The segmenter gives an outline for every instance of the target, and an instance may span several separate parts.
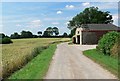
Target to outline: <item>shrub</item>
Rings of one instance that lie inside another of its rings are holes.
[[[119,51],[120,47],[120,38],[118,38],[117,41],[110,50],[111,56],[116,57],[118,57],[119,52],[120,50]]]
[[[104,35],[103,36],[100,40],[99,40],[97,49],[105,54],[110,55],[110,50],[113,46],[115,43],[116,41],[117,43],[117,39],[120,37],[120,33],[116,32],[117,31],[113,31],[108,33]]]
[[[10,38],[6,37],[5,37],[1,39],[0,40],[0,44],[6,44],[13,43]]]

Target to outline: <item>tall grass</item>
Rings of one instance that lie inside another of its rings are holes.
[[[3,78],[7,77],[8,76],[15,71],[23,67],[23,65],[24,65],[34,57],[38,55],[36,54],[38,54],[44,49],[48,46],[49,46],[50,43],[57,41],[64,40],[60,38],[35,38],[37,39],[33,38],[35,39],[16,39],[12,40],[13,42],[13,44],[9,44],[5,45],[2,46],[2,60],[3,66],[2,64],[3,69],[2,72]]]
[[[43,78],[45,75],[47,71],[52,58],[52,57],[54,54],[56,47],[57,44],[55,43],[56,44],[51,44],[48,48],[43,51],[36,57],[31,61],[23,68],[16,72],[11,76],[10,75],[9,79],[25,79],[25,80],[29,79],[31,81],[35,79],[43,79]]]

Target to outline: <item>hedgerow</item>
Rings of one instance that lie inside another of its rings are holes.
[[[6,44],[13,43],[11,39],[7,37],[5,37],[1,39],[0,37],[0,44]]]
[[[116,41],[117,43],[117,39],[120,37],[120,33],[116,32],[117,31],[114,31],[110,32],[104,35],[103,36],[99,41],[98,44],[97,49],[103,53],[107,55],[111,55],[110,50],[113,46],[115,43]]]

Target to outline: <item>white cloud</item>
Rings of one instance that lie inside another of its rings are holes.
[[[69,23],[70,22],[66,22],[65,25],[68,25]]]
[[[52,22],[53,25],[59,25],[61,23],[57,22]]]
[[[89,6],[91,4],[88,2],[86,2],[81,4],[84,6]]]
[[[113,24],[117,25],[118,27],[118,14],[114,14],[113,17]]]
[[[66,5],[65,7],[68,9],[72,9],[76,7],[73,5]]]
[[[36,27],[40,27],[41,25],[41,20],[34,20],[30,22],[29,22],[27,27],[33,28]]]
[[[60,11],[57,11],[57,14],[62,14],[64,12]]]
[[[19,27],[22,25],[18,24],[15,26]]]

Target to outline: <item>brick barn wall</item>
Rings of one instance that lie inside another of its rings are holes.
[[[111,32],[109,31],[101,31],[97,30],[99,31],[82,31],[82,44],[97,44],[101,37],[108,32]]]
[[[96,36],[97,36],[97,41],[99,41],[101,37],[105,34],[108,33],[109,31],[96,31],[95,33],[96,33]],[[99,43],[97,42],[97,43]]]

